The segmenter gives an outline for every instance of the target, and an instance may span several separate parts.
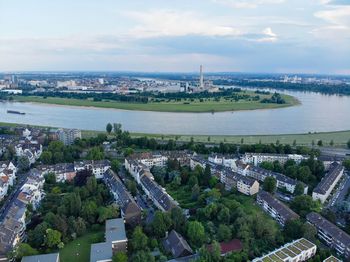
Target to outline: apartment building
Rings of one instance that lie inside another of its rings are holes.
[[[326,243],[330,247],[335,249],[337,253],[347,258],[350,258],[350,235],[345,232],[335,225],[317,213],[311,211],[306,218],[308,222],[315,226],[318,232],[318,237]]]
[[[59,129],[57,132],[58,137],[61,142],[65,145],[72,145],[76,139],[81,139],[81,131],[77,129]]]
[[[232,171],[228,168],[224,168],[221,173],[220,180],[225,186],[226,191],[227,190],[231,190],[232,188],[237,189],[237,191],[246,195],[253,195],[259,192],[259,186],[260,186],[257,180],[241,175]]]
[[[340,164],[336,162],[334,162],[330,165],[329,170],[325,176],[316,187],[313,191],[312,196],[313,200],[320,200],[322,204],[323,203],[327,200],[334,188],[338,182],[342,177],[344,173],[344,167]]]
[[[289,160],[294,160],[298,165],[301,161],[309,159],[308,158],[310,157],[296,154],[272,154],[252,153],[245,153],[241,160],[245,163],[248,164],[254,164],[252,165],[256,166],[260,165],[263,162],[273,162],[277,161],[282,164],[284,164]]]
[[[283,227],[286,223],[287,221],[292,220],[299,219],[299,215],[294,212],[290,208],[274,197],[269,193],[264,191],[260,191],[257,196],[257,201],[258,205],[274,219]]]
[[[315,255],[317,250],[317,246],[305,238],[301,238],[285,245],[270,253],[259,258],[252,259],[252,262],[263,262],[267,261],[276,262],[299,262],[306,261]]]
[[[110,169],[105,173],[105,174],[103,179],[105,183],[114,197],[115,201],[119,204],[122,216],[125,220],[126,224],[133,226],[141,223],[141,209],[135,201],[122,182],[119,178],[117,174]]]

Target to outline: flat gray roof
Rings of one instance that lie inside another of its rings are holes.
[[[58,262],[59,260],[59,253],[52,253],[50,254],[37,255],[31,256],[27,256],[22,258],[21,262]]]
[[[106,221],[105,235],[106,241],[107,242],[126,241],[127,239],[125,229],[124,219],[123,218],[119,218],[117,219],[111,219]]]
[[[113,255],[112,251],[112,247],[111,243],[107,243],[105,242],[101,243],[91,244],[90,258],[90,262],[103,261],[109,260],[111,261]]]

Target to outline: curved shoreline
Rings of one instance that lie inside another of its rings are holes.
[[[267,104],[250,102],[252,103],[241,103],[225,104],[225,103],[214,105],[218,107],[218,109],[214,109],[210,108],[206,109],[198,108],[196,110],[196,105],[201,106],[213,106],[198,103],[190,105],[192,107],[186,108],[186,105],[180,104],[159,104],[155,103],[143,104],[123,103],[103,102],[88,101],[76,99],[58,98],[52,98],[23,97],[15,97],[13,102],[30,103],[37,104],[61,106],[68,107],[77,108],[100,109],[110,109],[115,110],[136,111],[153,112],[174,113],[212,113],[231,112],[274,109],[280,109],[300,105],[301,103],[296,97],[289,95],[283,94],[283,96],[288,99],[286,104]],[[173,109],[167,109],[167,107],[176,107]],[[161,108],[151,108],[159,106]],[[238,108],[226,108],[229,107],[236,107]],[[149,108],[144,108],[148,106]]]

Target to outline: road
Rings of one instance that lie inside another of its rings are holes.
[[[1,207],[0,212],[0,221],[2,221],[4,219],[5,215],[8,211],[10,207],[12,202],[17,198],[20,192],[21,187],[25,184],[26,181],[28,176],[29,176],[29,172],[25,173],[17,173],[17,180],[11,192],[6,198],[6,200],[3,206]]]

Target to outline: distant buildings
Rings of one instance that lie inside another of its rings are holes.
[[[283,164],[289,160],[294,160],[298,165],[301,161],[309,159],[308,158],[310,157],[296,154],[269,154],[251,153],[247,153],[243,156],[242,161],[247,164],[252,164],[255,166],[259,165],[263,162],[272,162],[277,161],[282,164]]]
[[[340,164],[336,162],[335,162],[330,165],[328,173],[325,176],[316,187],[313,191],[312,196],[313,200],[320,200],[322,204],[323,203],[325,202],[331,193],[335,186],[341,178],[343,175],[344,171],[344,167]]]
[[[282,226],[285,226],[286,222],[290,220],[292,220],[299,219],[299,215],[297,214],[293,211],[287,206],[275,198],[269,193],[264,191],[260,191],[257,196],[257,201],[258,205],[262,207],[264,211],[265,211]]]
[[[126,224],[133,226],[141,223],[141,210],[140,208],[131,195],[127,190],[123,183],[115,173],[110,169],[105,173],[105,174],[103,179],[105,183],[114,197],[118,204],[119,204],[122,216],[125,220]]]
[[[10,186],[13,186],[16,176],[17,169],[12,162],[8,161],[3,161],[1,162],[0,163],[0,202],[7,194],[8,190]]]
[[[112,261],[112,257],[115,253],[120,252],[127,252],[127,246],[128,240],[126,236],[124,220],[121,218],[116,219],[111,219],[106,221],[105,236],[105,242],[93,244],[91,246],[90,258],[90,262],[107,262]]]
[[[330,247],[336,249],[337,253],[347,258],[350,258],[350,235],[349,235],[338,227],[317,213],[313,212],[307,215],[307,221],[311,224],[315,226],[318,232],[318,237],[326,243]]]
[[[25,140],[19,142],[15,147],[16,156],[19,157],[27,157],[29,161],[30,164],[34,164],[40,157],[42,153],[42,145],[37,141],[33,140],[29,140],[25,139]]]
[[[59,140],[65,144],[63,145],[72,145],[76,139],[81,139],[81,131],[77,129],[60,129],[57,131]]]
[[[300,183],[304,186],[304,194],[307,194],[308,188],[305,184],[301,182],[286,176],[280,173],[275,172],[267,170],[257,166],[249,166],[242,170],[238,171],[246,174],[246,175],[255,179],[259,181],[264,181],[266,177],[271,177],[275,178],[277,183],[277,187],[281,189],[284,189],[293,194],[295,190],[297,184]]]
[[[253,259],[252,262],[263,262],[267,261],[272,262],[297,262],[306,261],[315,255],[317,250],[317,246],[311,242],[304,238],[301,238],[285,245],[278,249],[262,257]]]
[[[96,179],[102,179],[104,174],[111,166],[110,162],[107,160],[84,160],[80,161],[75,161],[74,164],[70,163],[61,163],[53,165],[43,165],[38,167],[39,172],[43,175],[46,175],[50,173],[54,174],[56,178],[56,182],[72,181],[78,172],[84,170],[88,170],[92,172]]]

